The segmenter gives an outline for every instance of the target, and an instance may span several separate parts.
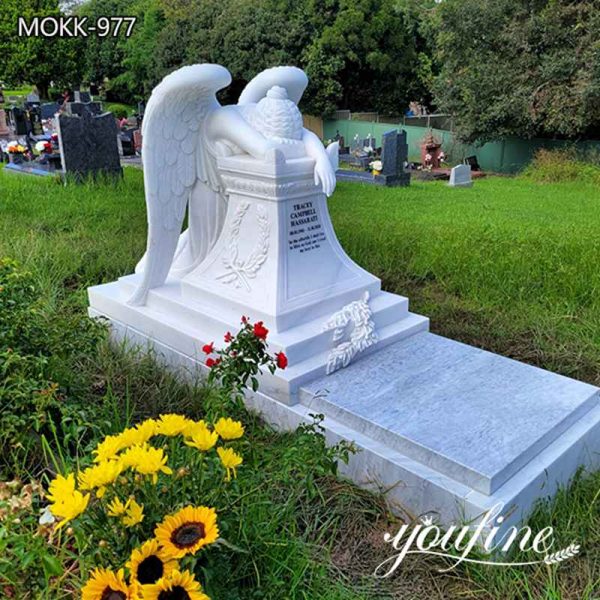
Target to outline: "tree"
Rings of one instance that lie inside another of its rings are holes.
[[[514,135],[525,137],[536,136],[570,138],[597,136],[600,132],[600,49],[598,45],[598,33],[600,29],[600,11],[598,0],[446,0],[437,9],[434,19],[436,58],[442,68],[435,84],[435,97],[441,109],[454,115],[457,132],[463,140],[482,142]]]
[[[53,82],[58,85],[66,85],[79,77],[79,71],[75,46],[70,39],[57,37],[52,38],[29,36],[19,36],[18,20],[21,16],[29,22],[33,17],[60,17],[61,13],[58,0],[3,0],[2,11],[0,11],[0,72],[4,80],[15,84],[34,83],[42,97],[48,97],[50,83]]]

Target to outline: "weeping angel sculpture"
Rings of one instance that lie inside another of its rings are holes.
[[[297,106],[308,83],[305,73],[296,67],[276,67],[263,71],[250,82],[241,94],[237,105],[220,106],[215,94],[231,83],[231,74],[223,67],[212,63],[184,67],[167,76],[154,90],[146,108],[143,126],[143,167],[148,219],[148,237],[146,254],[135,269],[142,274],[142,281],[129,303],[136,305],[145,304],[149,290],[163,284],[170,273],[180,277],[190,272],[202,262],[216,242],[223,227],[227,204],[217,167],[217,157],[245,153],[262,160],[269,152],[287,142],[302,144],[304,153],[315,160],[315,185],[321,185],[325,194],[331,195],[335,187],[335,168],[330,159],[333,148],[328,152],[316,135],[302,127],[302,118]],[[186,208],[188,212],[188,229],[181,233]],[[264,118],[266,108],[273,119]]]

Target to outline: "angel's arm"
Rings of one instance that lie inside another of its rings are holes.
[[[224,139],[232,142],[251,155],[257,158],[264,158],[268,150],[276,146],[274,143],[268,140],[260,133],[251,127],[243,117],[236,106],[223,106],[212,112],[207,119],[205,132],[209,139],[215,141],[219,139]]]
[[[304,144],[307,155],[315,160],[315,185],[321,183],[324,193],[328,196],[332,196],[336,183],[335,171],[326,150],[318,137],[312,132],[304,128],[302,140]]]

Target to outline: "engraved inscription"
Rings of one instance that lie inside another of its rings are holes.
[[[292,204],[289,219],[288,242],[288,250],[303,253],[319,248],[322,242],[326,241],[326,236],[320,221],[318,212],[312,201],[305,201]]]

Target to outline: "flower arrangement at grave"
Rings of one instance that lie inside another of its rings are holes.
[[[35,149],[38,154],[48,154],[52,153],[53,149],[52,143],[47,141],[40,141],[35,144]]]
[[[373,175],[379,175],[381,172],[383,167],[382,162],[381,160],[374,160],[376,161],[372,161],[369,165],[371,169]]]
[[[14,155],[24,155],[26,152],[26,147],[20,144],[16,141],[12,141],[14,142],[10,142],[7,146],[8,153]]]
[[[231,497],[230,486],[237,486],[237,471],[244,466],[244,425],[228,416],[196,421],[180,414],[162,414],[156,419],[150,418],[104,438],[78,470],[56,475],[50,482],[45,496],[49,502],[40,519],[40,526],[50,531],[49,542],[56,536],[76,553],[91,541],[98,550],[96,565],[81,588],[81,600],[209,600],[198,577],[196,566],[206,553],[217,552],[220,547],[236,548],[222,536],[222,531],[236,531],[236,524],[228,522],[228,503]],[[240,392],[249,380],[253,388],[259,384],[256,378],[262,366],[270,371],[287,366],[287,357],[281,351],[273,356],[268,354],[266,340],[269,331],[262,322],[252,323],[243,316],[241,331],[236,335],[227,332],[224,339],[228,346],[216,351],[213,343],[205,345],[206,361],[211,368],[210,378],[224,381],[224,390]]]

